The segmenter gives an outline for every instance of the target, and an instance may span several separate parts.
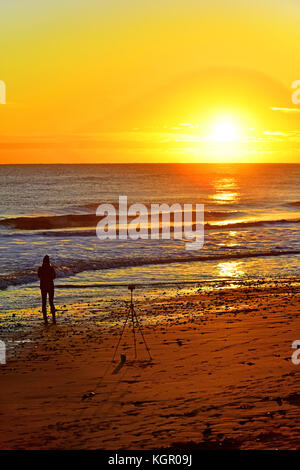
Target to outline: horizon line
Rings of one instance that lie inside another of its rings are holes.
[[[61,165],[98,165],[300,165],[300,162],[89,162],[71,163],[67,163],[57,162],[55,163],[0,163],[0,166],[38,166]]]

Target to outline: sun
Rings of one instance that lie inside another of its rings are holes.
[[[245,151],[245,145],[247,145],[247,133],[248,125],[247,120],[242,112],[238,114],[232,112],[219,113],[209,118],[204,128],[202,144],[203,154],[213,162],[233,162],[241,159],[243,154]]]
[[[210,136],[210,140],[223,143],[226,142],[233,142],[238,140],[238,134],[239,134],[237,125],[234,121],[230,120],[220,120],[213,126],[212,131]]]

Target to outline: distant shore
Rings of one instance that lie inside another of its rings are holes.
[[[5,338],[15,342],[14,349],[10,351],[6,365],[1,365],[1,404],[0,449],[146,449],[171,447],[189,449],[300,449],[299,387],[300,367],[292,363],[292,342],[300,338],[299,324],[300,284],[300,280],[291,283],[285,282],[262,285],[254,282],[242,287],[227,282],[219,289],[169,297],[162,291],[159,298],[139,302],[139,316],[153,359],[150,363],[142,339],[138,335],[138,360],[134,362],[132,330],[126,329],[115,363],[111,361],[125,314],[124,303],[94,304],[85,303],[61,307],[58,313],[58,324],[45,328],[37,310],[30,313],[11,312],[7,328],[2,331]],[[120,354],[126,354],[126,363],[120,363]],[[26,328],[16,328],[17,322],[26,323]]]

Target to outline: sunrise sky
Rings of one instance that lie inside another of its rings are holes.
[[[299,0],[253,0],[249,1],[211,0],[108,0],[1,0],[0,45],[1,49],[0,78],[6,85],[6,104],[0,104],[0,163],[35,163],[216,162],[300,162],[300,104],[292,103],[292,82],[300,79]]]

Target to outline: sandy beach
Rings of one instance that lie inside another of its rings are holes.
[[[59,309],[57,324],[44,328],[40,311],[10,313],[1,321],[2,335],[15,346],[8,351],[7,365],[1,365],[1,404],[0,449],[151,449],[155,448],[210,449],[300,449],[299,384],[300,366],[292,364],[292,342],[300,338],[299,329],[300,280],[258,282],[222,282],[217,288],[201,289],[196,293],[169,297],[166,292],[151,301],[139,302],[138,314],[154,361],[149,362],[142,338],[138,336],[138,360],[134,361],[133,335],[130,328],[126,329],[114,364],[112,358],[126,313],[124,303],[75,304]],[[120,354],[126,354],[126,363],[120,363]]]

